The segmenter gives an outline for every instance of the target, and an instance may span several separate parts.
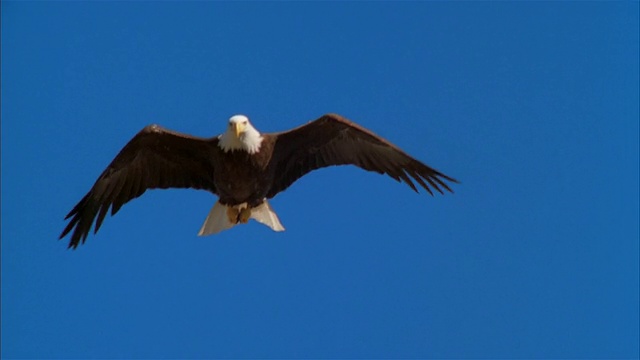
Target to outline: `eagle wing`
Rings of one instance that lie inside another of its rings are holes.
[[[275,134],[276,138],[271,163],[275,166],[273,183],[267,197],[270,198],[289,187],[295,181],[311,171],[328,166],[352,164],[366,170],[388,175],[397,181],[407,183],[414,191],[419,192],[412,179],[433,196],[432,188],[441,193],[445,190],[453,192],[444,180],[457,183],[458,181],[426,165],[410,156],[393,144],[370,131],[336,114],[327,114],[305,125],[286,132]]]
[[[69,213],[64,219],[72,218],[61,234],[60,240],[73,230],[69,246],[75,249],[80,242],[84,243],[97,216],[94,233],[98,231],[110,207],[112,216],[127,202],[142,195],[148,189],[185,188],[204,189],[216,193],[212,158],[217,150],[217,138],[205,139],[182,134],[168,130],[156,125],[151,125],[146,127],[129,141],[99,177],[91,189]]]

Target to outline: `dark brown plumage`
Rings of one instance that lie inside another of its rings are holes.
[[[220,143],[220,137],[202,138],[182,134],[168,130],[156,125],[147,126],[129,141],[100,176],[91,189],[64,219],[72,218],[61,234],[60,239],[72,232],[69,248],[74,248],[85,241],[95,220],[94,232],[98,231],[109,209],[113,216],[127,202],[142,195],[147,189],[190,188],[206,190],[219,196],[219,203],[230,207],[245,203],[251,208],[259,206],[265,199],[269,199],[287,188],[298,179],[311,171],[328,166],[352,164],[366,170],[388,175],[394,179],[408,184],[415,192],[419,191],[413,181],[433,195],[432,188],[439,192],[452,191],[445,181],[458,181],[416,160],[391,143],[368,130],[336,114],[327,114],[314,121],[289,131],[262,135],[260,150],[253,154],[243,150],[224,151]]]

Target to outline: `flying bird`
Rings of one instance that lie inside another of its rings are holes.
[[[207,216],[198,234],[202,236],[214,234],[253,219],[268,226],[275,231],[283,231],[284,227],[267,200],[291,186],[295,181],[313,170],[336,165],[354,165],[365,170],[385,174],[418,192],[415,182],[433,196],[433,190],[453,192],[446,182],[458,183],[455,179],[444,174],[411,157],[393,144],[363,127],[336,114],[328,114],[301,126],[285,132],[263,134],[257,131],[245,115],[235,115],[230,118],[225,132],[213,138],[200,138],[169,130],[157,125],[146,126],[126,144],[99,177],[87,194],[78,202],[64,219],[71,219],[61,234],[60,239],[72,232],[68,247],[75,249],[80,243],[84,243],[95,220],[94,233],[98,231],[110,208],[112,217],[127,202],[142,195],[147,189],[190,188],[206,190],[218,196],[218,200]]]

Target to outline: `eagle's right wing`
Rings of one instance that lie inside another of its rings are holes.
[[[207,139],[195,137],[168,130],[156,125],[151,125],[146,127],[130,140],[99,177],[91,189],[69,213],[64,219],[72,218],[61,234],[60,240],[73,230],[69,246],[75,249],[80,243],[84,243],[96,218],[94,233],[98,231],[110,207],[112,216],[127,202],[142,195],[147,189],[162,188],[186,188],[203,189],[217,193],[214,183],[214,172],[212,159],[217,149],[218,138]]]

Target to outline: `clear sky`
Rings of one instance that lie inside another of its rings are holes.
[[[536,358],[610,358],[639,356],[639,75],[638,2],[445,3],[441,2],[300,3],[6,2],[2,3],[2,358],[227,358],[231,357]],[[453,195],[431,197],[385,177],[346,166],[311,173],[271,201],[287,230],[280,234],[254,222],[211,237],[195,236],[216,197],[194,190],[152,191],[126,205],[77,251],[66,250],[67,240],[56,241],[65,224],[63,217],[86,192],[123,145],[144,126],[153,123],[193,135],[212,136],[222,132],[230,115],[243,112],[263,132],[287,130],[328,112],[340,113],[390,140],[420,160],[460,180]]]

